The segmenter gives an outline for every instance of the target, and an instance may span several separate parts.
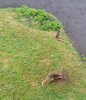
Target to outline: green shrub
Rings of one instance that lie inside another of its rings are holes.
[[[32,8],[25,7],[25,6],[20,8],[16,8],[16,11],[18,15],[18,20],[22,22],[22,20],[20,19],[24,18],[28,19],[25,21],[28,21],[28,26],[30,27],[34,26],[35,27],[33,28],[38,28],[42,30],[46,30],[51,31],[49,30],[58,31],[62,26],[62,24],[52,15],[42,10],[37,9],[39,10],[37,10]],[[34,25],[33,24],[34,22]]]
[[[52,21],[53,22],[48,21],[44,23],[41,27],[42,30],[51,30],[51,29],[55,31],[60,29],[61,27],[60,23],[58,22],[59,23]]]

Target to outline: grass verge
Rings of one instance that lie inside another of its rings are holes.
[[[33,27],[28,27],[28,25],[20,22],[18,22],[18,13],[15,12],[15,9],[0,9],[0,100],[86,100],[86,65],[81,62],[78,54],[72,46],[69,41],[69,40],[64,32],[60,34],[63,41],[57,41],[55,38],[55,32],[50,30],[46,31],[40,30],[35,30],[39,28],[37,25],[37,28],[33,29]],[[61,70],[64,69],[68,72],[70,77],[70,81],[65,83],[53,83],[49,85],[42,87],[41,84],[42,80],[44,80],[47,74],[53,71],[60,70]],[[34,26],[33,23],[32,26]]]

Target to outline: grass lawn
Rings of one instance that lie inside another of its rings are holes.
[[[14,11],[14,9],[0,9],[0,100],[86,100],[86,64],[81,62],[80,58],[78,54],[72,46],[68,38],[64,32],[61,33],[61,39],[64,41],[57,41],[55,38],[55,31],[51,31],[56,28],[55,27],[51,30],[49,31],[45,31],[46,29],[44,25],[42,29],[41,30],[38,26],[35,28],[33,27],[28,27],[27,23],[23,20],[21,23],[17,18],[18,16],[17,12]],[[58,70],[64,70],[62,69],[67,70],[67,71],[69,75],[69,81],[65,82],[58,82],[50,84],[45,86],[41,86],[41,83],[45,78],[48,73]],[[31,23],[32,26],[35,25]]]

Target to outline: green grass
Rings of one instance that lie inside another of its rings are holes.
[[[15,9],[1,9],[0,12],[0,100],[86,100],[86,64],[81,62],[78,54],[72,46],[69,41],[69,40],[64,32],[61,33],[61,39],[64,41],[57,41],[55,38],[55,32],[53,31],[48,32],[48,31],[39,30],[28,27],[28,25],[22,23],[17,20],[18,18],[18,13],[15,12]],[[67,70],[67,71],[69,75],[69,81],[65,83],[58,83],[60,82],[50,84],[43,87],[42,88],[41,83],[45,78],[47,74],[53,71],[59,70],[63,70],[63,69]]]

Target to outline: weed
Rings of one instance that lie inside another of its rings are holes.
[[[18,20],[22,22],[22,19],[25,18],[27,23],[28,23],[28,26],[31,27],[38,28],[36,29],[46,30],[51,31],[49,30],[58,31],[62,26],[61,22],[60,22],[52,15],[42,10],[37,9],[39,10],[37,10],[32,8],[29,8],[25,6],[24,7],[18,8],[17,7],[15,11],[16,11],[18,15],[17,19],[18,17]]]

